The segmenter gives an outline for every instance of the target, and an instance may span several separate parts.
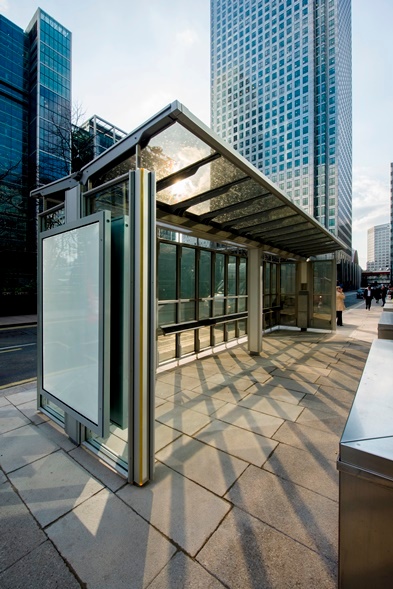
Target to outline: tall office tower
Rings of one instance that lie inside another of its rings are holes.
[[[215,131],[279,186],[289,198],[319,221],[347,245],[347,259],[351,260],[352,224],[352,126],[351,101],[351,0],[211,0],[211,125]]]
[[[390,187],[391,195],[391,199],[390,203],[391,207],[390,224],[390,280],[392,284],[393,278],[393,163],[391,163],[391,171],[390,169],[391,174],[390,176],[391,180]]]
[[[25,31],[0,14],[0,235],[0,265],[2,269],[0,280],[0,293],[20,291],[35,277],[36,223],[35,203],[29,197],[30,190],[40,185],[48,183],[68,173],[70,168],[71,97],[71,33],[39,8]],[[3,312],[4,304],[2,299],[0,307]]]
[[[379,225],[368,229],[367,237],[367,271],[376,271],[380,270],[385,271],[390,269],[390,223]]]

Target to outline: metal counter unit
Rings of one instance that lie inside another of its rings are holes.
[[[374,340],[340,443],[340,451],[337,466],[339,473],[339,589],[384,589],[393,586],[393,387],[391,365],[393,358],[393,341],[385,340]]]

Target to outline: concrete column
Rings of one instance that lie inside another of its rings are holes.
[[[258,249],[250,249],[248,257],[248,349],[250,354],[259,354],[262,350],[262,313],[263,309],[262,270],[262,250]]]

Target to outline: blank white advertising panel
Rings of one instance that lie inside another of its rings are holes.
[[[106,230],[106,213],[101,212],[78,222],[41,234],[41,335],[42,339],[41,362],[41,394],[46,395],[66,411],[99,434],[103,434],[105,421],[110,419],[106,410],[107,386],[109,366],[105,361],[105,343],[108,330],[110,269],[110,221]]]

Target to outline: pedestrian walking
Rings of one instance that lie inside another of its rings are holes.
[[[386,285],[382,285],[381,289],[381,293],[382,307],[384,307],[386,299],[387,291],[387,290],[385,286]]]
[[[366,309],[370,310],[371,306],[371,302],[373,297],[373,292],[370,286],[369,286],[365,289],[364,294],[364,296],[366,304]]]
[[[342,288],[343,287],[337,286],[336,289],[336,310],[337,326],[343,326],[342,319],[342,313],[345,309],[345,303],[344,305],[345,295]]]

